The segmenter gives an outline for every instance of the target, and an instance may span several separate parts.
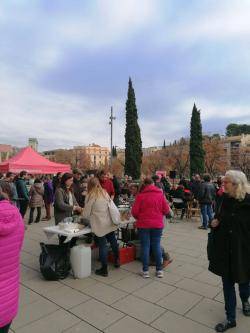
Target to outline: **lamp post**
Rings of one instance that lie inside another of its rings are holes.
[[[110,167],[112,167],[112,163],[113,155],[112,157],[113,141],[113,122],[116,118],[113,115],[113,108],[111,105],[111,114],[109,118],[110,120],[109,124],[111,127],[111,140],[110,145],[111,143],[110,148],[111,148],[110,153]]]

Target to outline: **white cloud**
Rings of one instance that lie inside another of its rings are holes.
[[[216,119],[241,119],[244,117],[249,120],[246,121],[250,123],[250,113],[248,105],[236,105],[228,103],[223,103],[218,102],[216,103],[212,101],[206,100],[207,99],[197,97],[195,101],[197,108],[201,110],[201,120],[204,121],[213,119],[216,124]],[[186,110],[191,110],[193,105],[194,101],[190,99],[186,99],[180,106],[180,111],[182,115]]]
[[[94,142],[104,145],[109,145],[109,127],[108,123],[109,107],[106,100],[95,101],[87,98],[64,94],[56,94],[35,87],[24,81],[11,77],[7,80],[3,81],[0,74],[0,90],[1,110],[0,125],[1,131],[0,136],[0,140],[12,144],[17,144],[17,138],[20,140],[19,145],[25,145],[27,141],[28,137],[36,137],[42,141],[47,142],[48,146],[42,149],[68,146],[66,147]],[[112,100],[114,105],[120,105],[116,100]]]
[[[217,41],[244,40],[250,36],[250,19],[249,21],[250,4],[249,0],[222,0],[218,1],[207,1],[204,5],[197,8],[193,8],[192,14],[188,13],[182,13],[182,19],[170,23],[165,18],[161,19],[160,25],[161,33],[156,33],[156,43],[161,46],[164,41],[168,44],[177,43],[183,43],[183,46],[198,41]],[[174,14],[178,17],[178,13]]]

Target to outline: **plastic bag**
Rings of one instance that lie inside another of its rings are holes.
[[[40,264],[40,269],[41,273],[46,280],[56,280],[63,279],[67,277],[69,273],[71,268],[70,261],[70,249],[68,244],[63,244],[59,245],[49,244],[40,243],[41,248],[42,252],[41,252],[39,260]]]

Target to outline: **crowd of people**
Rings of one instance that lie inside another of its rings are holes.
[[[48,176],[40,176],[34,177],[23,171],[16,176],[10,172],[0,177],[0,248],[4,249],[0,253],[0,332],[7,332],[12,320],[15,316],[17,308],[19,269],[18,267],[24,227],[23,219],[30,206],[28,224],[37,223],[42,219],[48,221],[52,216],[52,204],[54,208],[55,225],[60,223],[63,219],[77,214],[89,221],[95,242],[99,248],[99,256],[101,267],[94,272],[98,275],[108,277],[108,243],[110,243],[114,258],[114,264],[115,268],[120,268],[119,247],[116,234],[118,226],[114,224],[110,212],[110,201],[113,200],[116,205],[127,202],[131,205],[131,213],[136,221],[135,225],[141,245],[142,278],[149,278],[150,255],[154,257],[156,277],[163,278],[164,254],[161,244],[161,239],[164,228],[164,217],[172,216],[172,208],[181,209],[181,219],[184,218],[188,206],[193,205],[199,207],[201,212],[201,225],[198,229],[205,230],[210,229],[208,247],[209,270],[222,277],[226,314],[227,318],[225,322],[220,323],[214,328],[218,332],[223,332],[232,327],[236,327],[236,306],[235,283],[238,283],[244,315],[250,316],[250,306],[249,302],[250,284],[250,188],[246,176],[240,171],[228,171],[224,178],[220,177],[212,183],[210,175],[196,175],[190,180],[183,178],[176,185],[166,177],[154,176],[145,178],[139,182],[128,176],[120,179],[103,171],[89,175],[85,175],[77,168],[73,173],[58,174],[52,178]],[[8,269],[9,274],[14,271],[13,284],[9,284],[3,276]],[[13,247],[13,260],[8,264],[9,241]],[[47,216],[41,217],[43,205]],[[10,303],[7,299],[9,292],[13,295]],[[60,243],[66,238],[60,237]],[[34,222],[34,214],[36,210],[36,217]],[[10,305],[11,311],[6,310]]]

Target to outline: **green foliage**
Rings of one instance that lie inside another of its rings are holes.
[[[226,128],[226,136],[237,136],[243,134],[250,134],[250,125],[246,124],[240,124],[230,123]]]
[[[128,91],[126,106],[126,119],[125,142],[125,174],[132,176],[133,179],[139,179],[141,174],[142,152],[142,144],[141,137],[140,128],[138,124],[138,117],[136,103],[135,93],[133,87],[131,78],[129,78]]]
[[[204,164],[205,166],[204,159],[205,153],[203,148],[202,135],[202,128],[200,116],[200,110],[197,110],[195,103],[193,107],[192,114],[190,128],[190,177],[195,174],[202,174],[204,171]]]
[[[117,153],[116,148],[114,145],[112,148],[112,157],[115,158],[117,157]]]

